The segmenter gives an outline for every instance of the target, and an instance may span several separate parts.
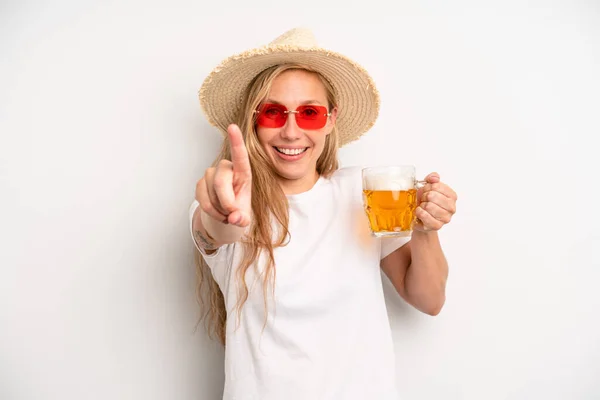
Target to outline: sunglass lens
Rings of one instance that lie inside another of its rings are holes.
[[[285,114],[286,109],[284,106],[276,104],[264,104],[261,108],[258,116],[257,123],[261,126],[269,128],[278,128],[284,126],[286,121],[287,114]]]
[[[327,108],[323,106],[309,105],[304,105],[306,106],[301,106],[297,109],[296,120],[300,128],[313,130],[322,128],[326,125],[327,119]]]

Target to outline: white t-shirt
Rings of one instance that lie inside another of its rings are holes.
[[[394,351],[381,281],[380,260],[407,242],[409,238],[379,239],[371,236],[363,207],[360,168],[342,168],[329,179],[320,178],[310,191],[288,196],[290,241],[286,246],[274,250],[276,272],[274,294],[269,290],[268,317],[265,327],[265,308],[262,281],[253,267],[249,268],[246,277],[250,293],[238,321],[236,309],[238,292],[236,269],[243,253],[241,244],[225,245],[209,256],[201,251],[224,295],[228,316],[226,335],[224,400],[371,400],[397,400],[394,364]],[[190,208],[190,226],[192,216],[199,203],[194,202]],[[262,270],[265,258],[260,258],[256,268]]]

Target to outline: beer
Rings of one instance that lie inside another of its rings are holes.
[[[375,236],[409,236],[412,232],[417,204],[417,186],[422,183],[415,180],[415,169],[411,166],[396,166],[394,167],[381,167],[367,168],[363,170],[363,190],[364,208],[369,221],[370,229]]]
[[[383,235],[386,232],[408,232],[412,230],[412,225],[415,218],[416,200],[416,189],[410,189],[406,190],[363,190],[365,201],[365,210],[367,214],[372,232]]]

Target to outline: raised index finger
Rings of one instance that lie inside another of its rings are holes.
[[[228,135],[230,143],[231,155],[234,173],[241,173],[250,175],[251,171],[248,153],[244,142],[242,134],[238,126],[232,123],[228,128]]]

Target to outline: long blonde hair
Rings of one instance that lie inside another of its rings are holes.
[[[285,245],[289,236],[288,224],[289,220],[287,199],[277,180],[277,174],[259,141],[256,131],[254,111],[268,95],[273,81],[282,73],[289,70],[303,70],[317,74],[324,86],[327,94],[328,106],[330,112],[337,104],[334,89],[326,79],[307,66],[296,64],[285,64],[272,67],[262,72],[253,79],[245,93],[241,109],[236,121],[242,132],[250,160],[252,175],[252,198],[251,203],[253,218],[248,235],[242,240],[244,256],[236,271],[236,281],[238,285],[238,299],[236,306],[238,320],[249,293],[245,278],[246,272],[256,261],[263,251],[268,257],[267,264],[262,275],[263,290],[265,309],[267,308],[267,293],[269,286],[274,288],[275,274],[274,249]],[[206,318],[208,336],[217,337],[225,346],[226,326],[228,316],[223,295],[208,266],[197,250],[195,254],[197,277],[197,295],[203,312],[200,319]],[[326,138],[324,148],[316,164],[317,173],[321,176],[328,177],[338,168],[338,133],[335,124],[332,131]],[[232,160],[228,140],[224,140],[221,150],[213,164],[215,166],[223,159]],[[273,240],[274,231],[278,236]]]

